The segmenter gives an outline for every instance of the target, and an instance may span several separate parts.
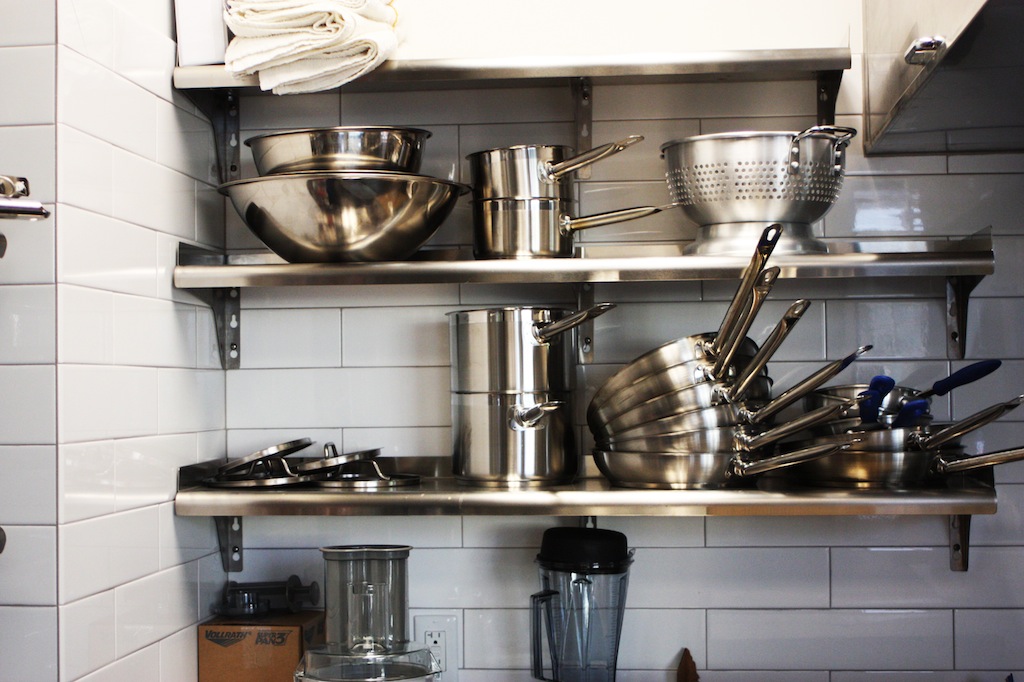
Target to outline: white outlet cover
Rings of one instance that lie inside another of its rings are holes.
[[[438,675],[438,682],[457,682],[461,658],[458,651],[459,633],[459,617],[454,614],[413,615],[414,641],[418,643],[426,644],[426,632],[444,631],[445,637],[445,649],[444,656],[446,669]]]

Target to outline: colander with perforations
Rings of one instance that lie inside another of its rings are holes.
[[[687,216],[701,227],[691,253],[743,253],[750,250],[767,223],[782,223],[784,236],[777,250],[796,252],[822,252],[827,250],[824,244],[811,236],[810,225],[824,216],[838,198],[845,173],[845,149],[857,130],[836,126],[816,126],[800,132],[744,132],[703,135],[666,142],[660,148],[667,165],[666,177],[672,201],[680,205]]]

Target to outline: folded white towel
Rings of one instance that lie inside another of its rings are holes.
[[[324,15],[339,14],[338,20],[352,12],[371,20],[394,25],[397,20],[396,10],[383,0],[229,0],[224,15],[226,24],[236,36],[253,36],[273,34],[294,28],[311,27],[326,20]]]
[[[271,90],[278,95],[314,92],[332,89],[354,80],[375,69],[393,53],[399,42],[398,34],[388,24],[378,24],[379,30],[367,32],[321,54],[258,70],[261,90]]]

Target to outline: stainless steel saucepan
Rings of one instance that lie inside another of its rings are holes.
[[[520,145],[491,149],[473,153],[467,156],[470,164],[474,200],[499,199],[527,199],[538,198],[571,199],[573,195],[571,180],[573,172],[619,152],[643,140],[643,136],[635,135],[616,142],[604,144],[577,155],[571,147],[560,145]]]
[[[476,259],[568,258],[574,255],[574,234],[578,231],[645,217],[674,207],[673,205],[633,207],[582,217],[573,217],[573,201],[569,199],[535,198],[496,198],[481,200],[473,200],[472,204],[474,235],[473,249]]]
[[[592,454],[599,471],[615,486],[634,488],[663,489],[716,489],[739,484],[743,479],[815,459],[838,455],[845,446],[839,445],[811,446],[810,448],[761,459],[751,454],[710,452],[685,454],[594,450]]]
[[[513,306],[456,311],[448,313],[450,337],[451,369],[451,390],[457,393],[510,393],[571,392],[575,385],[575,344],[571,336],[565,337],[565,333],[615,307],[613,303],[601,303],[585,310],[573,312],[561,309],[527,306]]]

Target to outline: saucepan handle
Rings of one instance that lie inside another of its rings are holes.
[[[621,151],[643,140],[643,135],[632,135],[622,140],[598,146],[568,159],[557,163],[547,163],[540,166],[539,171],[542,179],[549,182],[554,182],[563,176]]]

